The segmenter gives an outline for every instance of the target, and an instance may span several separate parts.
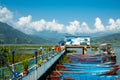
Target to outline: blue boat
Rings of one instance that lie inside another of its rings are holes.
[[[71,71],[75,72],[73,71],[80,72],[90,73],[93,74],[91,73],[100,74],[115,74],[116,72],[119,68],[119,66],[117,65],[113,67],[112,66],[106,67],[99,67],[95,66],[97,67],[93,66],[89,67],[91,66],[84,66],[86,67],[80,66],[76,66],[62,65],[57,65],[57,67],[59,70],[66,71]]]
[[[57,70],[53,72],[54,76],[58,76],[59,78],[59,80],[114,80],[118,79],[119,80],[120,78],[120,76],[114,76],[114,75],[119,69],[120,68],[119,65],[116,65],[116,56],[112,53],[108,54],[108,53],[111,48],[112,47],[108,44],[102,44],[102,45],[105,49],[102,50],[108,52],[107,53],[91,54],[87,54],[87,48],[90,48],[90,45],[83,45],[79,44],[80,41],[78,40],[85,41],[87,40],[89,44],[90,39],[89,37],[85,38],[87,37],[83,37],[81,38],[80,36],[76,37],[77,36],[73,37],[75,36],[69,37],[69,36],[65,38],[66,45],[65,46],[67,51],[67,48],[82,48],[83,52],[82,54],[78,53],[68,53],[67,56],[70,62],[71,63],[68,63],[58,64],[57,67],[58,70]],[[101,50],[103,49],[99,49]],[[53,80],[55,80],[54,78]]]
[[[89,58],[83,57],[81,58],[73,56],[70,56],[69,58],[71,63],[101,63],[102,62],[102,58],[100,57],[87,57]]]
[[[104,75],[99,75],[94,73],[92,74],[87,73],[79,71],[80,72],[72,71],[54,71],[53,75],[54,74],[56,74],[52,76],[52,78],[55,77],[59,78],[59,80],[92,80],[90,79],[95,80],[116,80],[120,78],[120,76],[118,75],[108,75],[110,76]],[[50,80],[54,80],[56,79],[52,79]]]
[[[84,63],[76,63],[78,64],[72,63],[65,63],[61,65],[66,66],[81,67],[94,67],[92,68],[97,67],[109,67],[120,66],[116,64],[114,65],[113,66],[113,62],[105,62],[107,63],[96,64]]]

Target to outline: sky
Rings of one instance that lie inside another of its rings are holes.
[[[10,25],[19,30],[27,34],[33,34],[36,32],[40,32],[45,30],[50,31],[56,31],[59,33],[80,34],[78,33],[92,33],[101,32],[120,31],[120,0],[0,0],[0,21],[3,22],[10,24]]]

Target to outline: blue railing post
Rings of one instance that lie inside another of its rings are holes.
[[[14,54],[15,52],[16,51],[12,50],[12,69],[13,73],[12,78],[15,78],[14,69]]]
[[[37,66],[37,56],[38,52],[39,51],[35,50],[35,63]]]
[[[14,55],[15,51],[13,49],[12,52],[12,69],[14,73]]]
[[[36,67],[35,74],[35,80],[37,80],[37,56],[38,52],[39,51],[35,50],[35,63]]]

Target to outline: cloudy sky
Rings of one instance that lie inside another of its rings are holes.
[[[48,31],[56,31],[59,33],[80,34],[78,33],[92,33],[99,32],[120,31],[120,0],[0,0],[0,21],[3,22],[10,24],[10,25],[19,30],[28,34],[34,34],[34,32],[40,32],[45,30]]]

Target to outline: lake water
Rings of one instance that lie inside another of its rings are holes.
[[[114,50],[113,50],[117,58],[117,64],[119,64],[120,66],[120,47],[113,47]],[[94,50],[94,52],[90,49],[92,48],[88,49],[87,50],[87,54],[96,54],[100,52],[97,51],[95,52]],[[82,49],[77,49],[78,54],[79,53],[82,53]],[[120,68],[117,73],[120,74]]]
[[[35,52],[35,49],[26,49],[28,50],[24,49],[16,49],[15,52],[16,53],[29,54],[31,54]],[[37,50],[37,49],[36,48],[36,50]]]

